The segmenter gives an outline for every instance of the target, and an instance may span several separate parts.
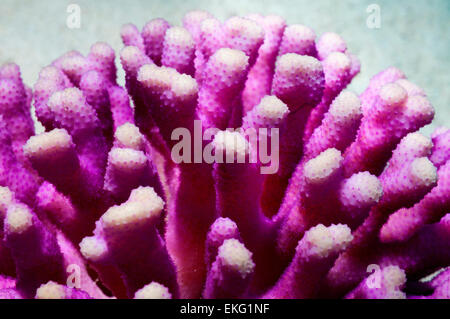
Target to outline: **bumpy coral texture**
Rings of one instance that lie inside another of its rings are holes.
[[[95,298],[430,298],[450,298],[450,129],[439,127],[429,139],[417,131],[431,122],[435,113],[423,90],[411,83],[401,71],[391,66],[373,77],[365,91],[359,96],[345,88],[359,72],[360,64],[339,35],[329,32],[316,39],[315,31],[303,25],[288,25],[281,17],[256,14],[219,21],[207,12],[196,11],[186,14],[182,26],[173,26],[163,19],[150,20],[141,31],[132,24],[124,25],[120,32],[124,45],[119,58],[125,73],[125,88],[117,84],[115,53],[107,43],[95,43],[86,56],[76,51],[68,52],[43,69],[32,90],[23,84],[18,65],[8,64],[0,67],[0,298],[76,299]],[[279,154],[274,174],[261,174],[266,162],[254,154],[264,138],[279,143]],[[191,162],[176,160],[170,152],[178,147],[177,127],[192,135],[184,152],[193,157]],[[206,162],[197,156],[197,146],[235,161]],[[255,140],[240,132],[225,129],[268,129]],[[46,131],[36,135],[31,117],[32,105]],[[201,120],[200,130],[215,129],[201,141],[195,120]]]

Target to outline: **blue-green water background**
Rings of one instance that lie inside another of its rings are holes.
[[[156,17],[163,17],[174,24],[180,24],[184,13],[190,10],[200,9],[209,11],[222,20],[233,15],[244,15],[249,13],[276,14],[283,16],[289,23],[301,23],[314,28],[318,35],[330,30],[341,34],[348,44],[349,49],[359,57],[362,63],[362,72],[353,82],[349,88],[359,93],[367,86],[370,77],[386,67],[395,66],[403,70],[410,80],[424,88],[436,110],[435,122],[422,131],[428,135],[437,126],[450,126],[450,93],[448,89],[450,77],[450,0],[338,0],[138,0],[121,1],[117,0],[39,0],[0,0],[0,63],[14,61],[21,66],[24,80],[29,85],[33,85],[41,68],[66,51],[76,49],[86,54],[91,44],[97,41],[107,41],[118,51],[122,46],[119,31],[122,24],[132,22],[141,28],[146,21]],[[77,3],[81,8],[81,29],[70,29],[66,26],[67,6],[71,3]],[[370,29],[366,26],[367,6],[374,3],[381,7],[381,29]],[[123,72],[119,71],[119,77],[123,83]]]

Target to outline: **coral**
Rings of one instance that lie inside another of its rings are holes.
[[[106,43],[94,43],[86,56],[76,51],[67,52],[42,70],[32,90],[23,84],[18,66],[12,63],[0,67],[0,298],[74,299],[103,298],[161,299],[188,298],[450,298],[450,129],[438,128],[429,139],[417,131],[433,121],[434,111],[423,90],[411,83],[401,71],[391,66],[373,77],[365,91],[359,96],[346,88],[360,70],[360,63],[339,35],[329,32],[316,39],[315,31],[301,24],[289,25],[280,17],[254,14],[244,17],[231,17],[223,23],[204,11],[187,13],[180,28],[160,18],[149,21],[141,30],[129,23],[119,30],[124,46],[119,55],[125,74],[124,88],[117,81],[114,50]],[[36,134],[31,116],[32,106],[45,131]]]

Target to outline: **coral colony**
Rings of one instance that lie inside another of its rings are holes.
[[[180,28],[160,18],[148,22],[140,32],[132,23],[120,29],[124,45],[119,59],[126,75],[125,88],[116,83],[115,53],[107,43],[94,43],[86,57],[75,50],[67,53],[42,70],[32,90],[23,84],[18,66],[10,63],[0,68],[0,210],[1,221],[0,264],[0,298],[450,298],[450,231],[450,129],[438,128],[429,139],[416,131],[431,122],[435,113],[423,90],[410,82],[400,70],[391,67],[374,76],[366,90],[358,96],[345,88],[361,69],[358,59],[349,52],[343,39],[335,33],[325,33],[317,39],[314,31],[303,25],[288,25],[278,16],[233,17],[222,23],[206,12],[187,13]],[[36,135],[30,109],[32,105],[46,132]]]

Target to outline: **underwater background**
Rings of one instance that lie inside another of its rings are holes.
[[[359,94],[368,85],[369,79],[379,71],[393,65],[404,71],[409,80],[417,84],[425,90],[436,111],[435,121],[421,130],[428,136],[436,126],[450,126],[450,60],[449,56],[450,42],[450,0],[339,0],[188,0],[131,0],[127,1],[113,0],[68,0],[0,0],[0,64],[7,62],[14,62],[20,65],[24,82],[30,86],[34,84],[41,69],[66,51],[77,49],[83,54],[88,52],[90,46],[97,41],[106,41],[118,52],[123,46],[120,37],[120,25],[131,22],[141,28],[145,22],[153,18],[162,17],[174,24],[179,24],[186,11],[198,9],[208,11],[222,20],[234,15],[242,16],[250,13],[275,14],[282,16],[290,24],[299,23],[313,28],[318,36],[327,31],[332,31],[341,35],[347,43],[349,48],[361,61],[361,72],[353,81],[350,88]],[[66,10],[70,4],[77,4],[81,10],[81,28],[69,28],[66,21],[71,13]],[[380,28],[369,28],[366,23],[373,11],[366,9],[372,4],[378,5],[380,12]],[[119,69],[119,83],[123,84],[123,70]]]

